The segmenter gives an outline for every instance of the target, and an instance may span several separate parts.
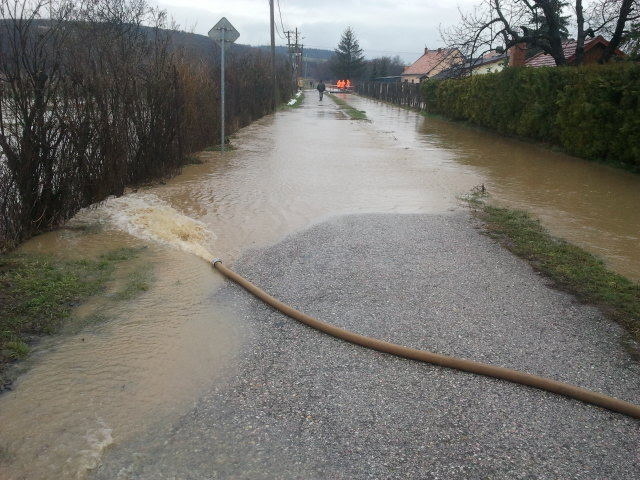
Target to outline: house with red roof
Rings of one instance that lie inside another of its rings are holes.
[[[462,61],[462,56],[459,50],[452,48],[439,48],[435,50],[430,50],[425,47],[424,54],[411,65],[405,68],[401,76],[402,82],[415,83],[420,83],[421,79],[430,78]]]
[[[509,65],[514,66],[541,67],[556,66],[554,58],[550,55],[543,52],[537,54],[525,60],[526,54],[526,45],[520,44],[511,48],[509,54],[510,58]],[[585,42],[583,64],[594,64],[600,62],[603,57],[605,50],[610,43],[600,35]],[[562,43],[563,52],[569,66],[575,63],[577,43],[574,39],[570,39]],[[626,56],[621,50],[615,50],[614,55],[621,57]]]

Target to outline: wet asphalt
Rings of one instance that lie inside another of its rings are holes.
[[[157,442],[157,434],[118,446],[95,473],[95,478],[177,479],[640,479],[640,423],[624,416],[549,393],[501,381],[409,361],[354,346],[312,330],[270,309],[231,283],[212,295],[211,302],[237,311],[237,327],[244,342],[221,379]],[[364,334],[409,346],[517,369],[553,378],[640,403],[640,368],[627,349],[625,333],[596,309],[552,288],[525,263],[482,234],[466,212],[449,215],[352,215],[337,217],[293,235],[272,247],[248,252],[231,266],[278,298],[317,318]]]

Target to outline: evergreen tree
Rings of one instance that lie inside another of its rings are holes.
[[[562,14],[564,9],[569,7],[569,3],[561,0],[550,0],[559,25],[560,34],[563,40],[566,40],[569,36],[568,26],[569,24],[569,16]],[[535,30],[539,35],[544,36],[549,34],[549,30],[548,21],[544,14],[540,10],[538,6],[534,7],[534,12],[531,16],[530,21],[533,25]]]
[[[531,27],[524,31],[543,40],[547,40],[550,34],[549,21],[542,11],[540,7],[535,6],[532,14],[529,20]],[[564,9],[569,7],[569,3],[561,0],[550,0],[559,26],[559,34],[562,41],[569,39],[568,24],[569,26],[569,16],[562,14]],[[530,46],[527,51],[527,57],[530,57],[542,51],[539,47]]]
[[[331,72],[339,79],[358,79],[364,71],[365,63],[363,51],[359,46],[359,44],[351,27],[348,27],[344,32],[338,45],[330,61]]]

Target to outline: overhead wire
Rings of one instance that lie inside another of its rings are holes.
[[[287,30],[285,29],[282,17],[282,13],[280,4],[280,0],[277,0],[277,6],[279,15],[280,23],[282,30],[283,33]]]
[[[282,30],[280,31],[278,27],[278,23],[274,21],[274,26],[275,32],[281,40],[286,40],[286,38],[284,34],[285,30],[283,25],[282,22],[282,17],[281,15],[279,1],[277,3],[280,19],[280,23],[282,26]],[[271,2],[274,0],[269,0],[269,4],[271,5]]]

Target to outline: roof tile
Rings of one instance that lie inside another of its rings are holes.
[[[455,62],[455,55],[453,55],[456,50],[443,48],[438,50],[429,50],[411,65],[405,68],[402,75],[423,75],[431,73],[433,74],[437,73],[446,68],[450,67]]]
[[[555,59],[550,55],[542,52],[532,57],[525,62],[525,66],[532,67],[556,66]],[[571,39],[562,43],[562,46],[565,58],[570,63],[576,52],[577,44],[575,40]],[[610,43],[600,35],[585,42],[584,47],[585,52],[587,51],[596,45],[601,44],[606,46]],[[619,50],[615,50],[617,55],[621,55],[623,53]]]

